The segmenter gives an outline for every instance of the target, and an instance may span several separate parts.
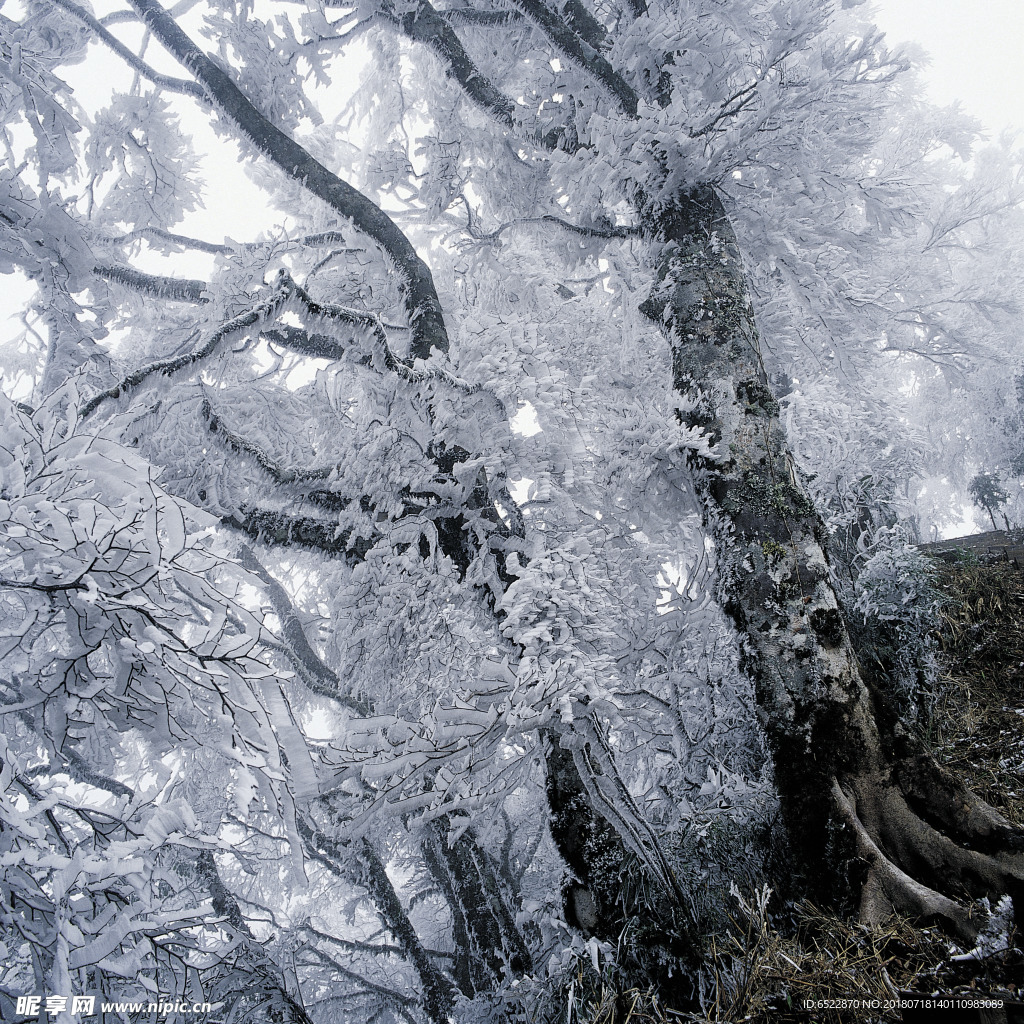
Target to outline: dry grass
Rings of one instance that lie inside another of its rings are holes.
[[[849,1021],[900,1020],[900,1011],[883,1009],[885,1003],[910,990],[922,975],[939,967],[948,957],[948,944],[934,931],[916,929],[907,921],[895,919],[884,928],[868,929],[823,912],[808,903],[796,907],[790,927],[783,931],[771,924],[766,914],[756,912],[726,940],[725,948],[715,956],[713,984],[703,1014],[690,1019],[712,1023],[749,1021],[753,1024],[774,1024],[786,1020],[838,1024]],[[822,1006],[806,1009],[807,1001],[859,1001],[857,1010]],[[874,1012],[865,1006],[875,1000],[881,1005]]]
[[[603,987],[595,997],[584,1001],[576,1009],[576,1014],[570,1018],[574,1024],[638,1024],[678,1024],[682,1015],[663,1009],[655,994],[634,988],[624,992],[617,992],[609,987]]]
[[[1024,825],[1024,571],[1012,562],[992,565],[943,566],[937,574],[937,582],[948,601],[943,610],[940,643],[946,665],[934,718],[935,753],[939,760],[965,780],[972,789],[1016,823]]]

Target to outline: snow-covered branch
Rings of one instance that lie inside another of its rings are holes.
[[[449,346],[442,310],[430,271],[408,239],[389,216],[360,192],[332,172],[257,110],[228,75],[204,53],[155,0],[130,0],[145,23],[176,58],[193,73],[210,98],[251,144],[283,172],[355,225],[361,231],[378,243],[404,277],[405,300],[413,330],[413,356],[426,359],[435,347],[445,354]]]

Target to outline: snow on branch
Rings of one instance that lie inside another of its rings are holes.
[[[373,713],[373,706],[368,702],[349,695],[339,677],[323,661],[309,643],[303,626],[293,603],[284,588],[257,558],[251,548],[244,544],[239,544],[240,564],[261,580],[274,611],[281,623],[282,633],[294,666],[303,682],[312,692],[338,702],[350,710],[365,716]]]
[[[178,60],[193,73],[224,116],[231,121],[259,152],[286,174],[355,225],[361,231],[378,243],[404,277],[404,299],[413,329],[412,354],[417,358],[427,358],[433,346],[447,354],[449,344],[441,306],[430,271],[406,236],[381,208],[314,158],[310,153],[260,113],[224,70],[202,51],[155,0],[129,0],[147,26]]]
[[[349,860],[344,850],[351,850],[360,867],[359,882],[369,892],[380,918],[415,969],[424,991],[424,1007],[431,1021],[442,1024],[448,1020],[455,1000],[455,990],[451,979],[432,961],[430,953],[423,945],[388,875],[384,864],[367,839],[344,840],[331,837],[306,818],[300,816],[296,822],[308,856],[326,867],[333,873],[348,880],[340,867]]]
[[[472,384],[439,367],[419,368],[412,365],[412,360],[403,359],[395,354],[388,342],[383,323],[379,315],[356,310],[334,303],[322,303],[314,300],[304,288],[291,280],[286,271],[280,270],[279,279],[288,281],[293,295],[302,305],[309,316],[328,324],[333,322],[369,328],[375,341],[374,349],[369,355],[368,364],[378,369],[382,367],[410,383],[415,384],[436,380],[468,396],[483,391],[481,384]],[[496,395],[490,393],[500,410],[503,419],[508,417],[503,403]],[[339,345],[337,358],[344,353],[344,347]]]
[[[310,516],[295,515],[280,509],[268,509],[260,506],[247,504],[240,507],[238,514],[225,515],[220,519],[223,524],[270,545],[296,546],[314,549],[331,556],[338,555],[361,560],[372,546],[372,542],[359,537],[353,538],[353,530],[340,528],[337,522]]]
[[[244,312],[220,325],[203,345],[194,351],[171,359],[164,359],[133,371],[112,387],[92,397],[81,408],[80,415],[82,419],[88,417],[104,402],[132,391],[152,376],[159,373],[168,376],[194,365],[214,353],[224,342],[244,334],[257,324],[267,322],[283,310],[291,296],[291,279],[286,276],[280,276],[269,296]]]
[[[193,81],[175,78],[156,71],[116,37],[98,20],[72,0],[53,0],[54,4],[71,14],[85,24],[111,49],[143,77],[163,89],[192,97],[205,105],[209,103],[206,93],[198,84]]]
[[[469,8],[458,8],[439,11],[440,16],[451,24],[463,24],[486,27],[503,27],[522,20],[522,12],[514,10],[477,10]]]
[[[204,304],[208,303],[209,299],[204,293],[207,288],[206,282],[196,279],[184,279],[148,274],[130,267],[97,263],[93,268],[93,273],[107,280],[115,282],[127,288],[155,298]]]
[[[202,417],[211,431],[222,436],[230,448],[254,459],[260,467],[277,482],[283,484],[326,479],[336,470],[337,466],[325,466],[312,469],[290,468],[282,468],[272,459],[261,446],[238,435],[228,429],[214,410],[208,397],[204,397],[201,408]]]
[[[507,128],[515,129],[516,125],[513,114],[515,107],[513,101],[494,86],[479,70],[466,51],[461,41],[447,20],[426,0],[421,0],[416,8],[404,14],[398,14],[390,2],[385,3],[385,11],[392,22],[399,25],[408,38],[427,44],[445,64],[447,74],[461,86],[469,98]]]
[[[211,242],[175,233],[154,226],[145,226],[118,236],[107,236],[100,239],[105,243],[122,245],[144,238],[163,242],[169,246],[191,249],[214,255],[225,255],[233,253],[240,249],[247,250],[262,248],[274,242],[256,241],[232,244]],[[337,244],[345,244],[348,239],[344,232],[337,231],[324,231],[292,239],[281,239],[279,244],[290,245],[298,245],[312,248],[327,247]],[[365,251],[360,249],[345,249],[341,252],[355,253]]]

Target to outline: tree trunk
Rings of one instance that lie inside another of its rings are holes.
[[[618,964],[641,988],[654,984],[669,1003],[678,1009],[693,998],[684,968],[696,966],[691,920],[677,889],[648,868],[646,856],[638,856],[625,841],[623,822],[612,823],[596,804],[591,789],[586,786],[575,752],[561,743],[559,733],[550,729],[546,735],[546,783],[552,839],[573,875],[562,890],[565,921],[588,936],[594,936],[617,947]],[[588,742],[582,751],[589,759],[593,753]]]
[[[1021,832],[942,773],[893,718],[885,722],[859,668],[830,577],[824,523],[802,488],[779,418],[779,406],[768,384],[738,245],[718,195],[708,186],[694,189],[673,208],[651,214],[659,228],[658,283],[641,311],[662,325],[672,348],[673,384],[685,401],[687,423],[707,431],[718,454],[693,465],[694,479],[704,503],[706,525],[721,552],[720,600],[741,634],[743,667],[754,681],[759,713],[774,759],[776,780],[793,855],[804,886],[816,899],[842,906],[858,889],[861,919],[874,923],[894,911],[942,920],[966,940],[974,939],[978,925],[957,898],[1017,890],[1024,875]]]
[[[457,949],[454,977],[462,992],[471,999],[476,993],[498,991],[506,976],[519,977],[532,970],[532,958],[511,912],[492,860],[480,843],[473,829],[468,827],[453,843],[449,841],[451,822],[447,815],[425,826],[422,847],[425,862],[448,902],[453,918],[453,928]]]

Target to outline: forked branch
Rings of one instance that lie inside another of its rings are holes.
[[[132,6],[161,43],[195,76],[204,91],[224,115],[257,150],[280,170],[352,223],[381,247],[404,278],[404,299],[413,329],[412,355],[417,358],[427,358],[433,346],[447,354],[449,344],[441,307],[430,271],[402,231],[377,205],[326,167],[261,113],[228,75],[203,52],[156,0],[130,0]]]

